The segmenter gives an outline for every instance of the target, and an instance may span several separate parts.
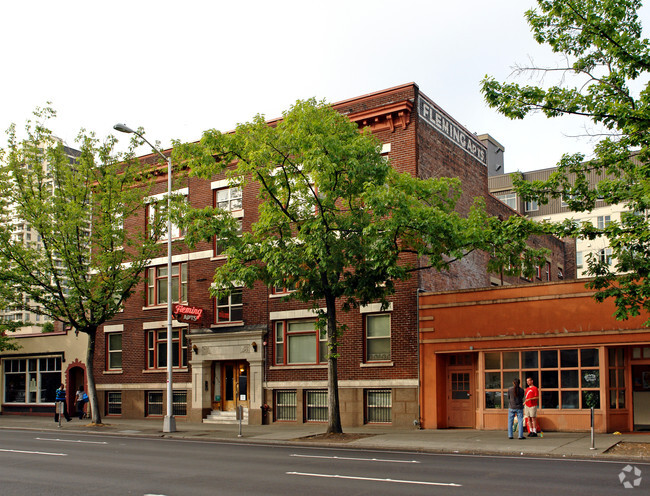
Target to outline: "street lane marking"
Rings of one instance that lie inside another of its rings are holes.
[[[294,475],[314,477],[343,479],[368,481],[387,482],[408,484],[442,486],[457,487],[462,487],[462,484],[437,482],[404,480],[392,479],[386,479],[365,477],[353,476],[345,476],[333,474],[318,474],[312,473],[290,472],[286,472],[287,475]]]
[[[67,456],[67,454],[63,453],[52,453],[46,452],[32,451],[18,450],[4,449],[0,449],[0,452],[8,452],[12,453],[31,454],[41,455],[56,456]]]
[[[387,459],[371,458],[351,457],[329,456],[308,455],[298,454],[292,454],[289,456],[296,457],[307,458],[330,459],[340,460],[363,461],[381,462],[394,463],[403,463],[418,464],[422,462],[414,460],[405,460]]]
[[[36,440],[50,441],[63,442],[75,443],[94,444],[101,444],[105,445],[109,443],[105,442],[94,441],[72,440],[61,439],[51,438],[38,438],[37,436]]]

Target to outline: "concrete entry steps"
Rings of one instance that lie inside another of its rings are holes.
[[[239,424],[236,415],[236,411],[225,411],[213,410],[204,420],[203,418],[203,423],[218,424]],[[248,425],[248,408],[243,408],[243,412],[242,425]]]

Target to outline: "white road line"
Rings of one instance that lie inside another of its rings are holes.
[[[63,453],[52,453],[46,452],[32,451],[18,450],[4,449],[0,449],[0,452],[8,452],[12,453],[29,454],[43,455],[54,456],[67,456],[67,454]]]
[[[91,441],[75,440],[71,440],[52,438],[38,438],[38,437],[34,439],[37,440],[49,441],[64,442],[74,443],[95,444],[100,444],[104,445],[108,444],[107,442]]]
[[[354,476],[345,476],[333,474],[318,474],[312,473],[290,472],[286,472],[287,475],[294,475],[314,477],[325,478],[332,478],[367,481],[387,482],[408,484],[442,486],[457,487],[462,487],[462,484],[436,482],[403,480],[374,478]]]
[[[401,463],[418,464],[422,462],[414,460],[403,460],[389,459],[369,458],[351,457],[329,456],[308,455],[296,454],[292,454],[289,456],[296,457],[307,458],[330,459],[341,460],[364,461],[378,462],[397,463]]]

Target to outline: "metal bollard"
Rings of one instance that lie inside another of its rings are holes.
[[[594,430],[594,407],[591,407],[591,445],[590,450],[594,450],[596,449],[595,445]]]
[[[243,410],[243,406],[238,404],[237,409],[237,418],[239,422],[239,430],[238,437],[241,438],[242,436],[242,428]]]

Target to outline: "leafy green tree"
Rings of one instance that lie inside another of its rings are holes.
[[[445,270],[455,261],[478,249],[494,251],[492,240],[501,235],[517,253],[516,264],[521,268],[520,254],[525,250],[524,238],[504,233],[512,224],[488,217],[480,198],[465,217],[455,211],[461,192],[459,180],[450,178],[421,180],[395,171],[381,154],[379,140],[324,103],[311,100],[297,102],[277,124],[269,125],[260,114],[252,122],[239,125],[233,133],[223,134],[214,130],[205,132],[200,142],[175,146],[175,161],[186,164],[195,175],[208,178],[225,171],[233,186],[259,188],[259,217],[250,231],[242,232],[238,223],[228,212],[210,207],[187,213],[188,231],[186,240],[191,243],[217,235],[226,247],[227,262],[215,271],[215,296],[223,296],[240,284],[250,287],[258,280],[270,287],[285,287],[294,290],[289,297],[312,304],[318,316],[318,330],[328,336],[328,394],[329,402],[328,433],[342,433],[339,409],[337,364],[339,339],[345,329],[338,319],[337,301],[344,311],[372,302],[385,302],[395,290],[395,283],[422,269]],[[527,258],[531,271],[539,252],[530,252]],[[504,255],[501,264],[513,261]]]
[[[648,40],[642,37],[642,28],[637,15],[641,0],[538,0],[538,8],[525,13],[536,41],[564,57],[567,65],[551,68],[536,67],[523,70],[536,72],[545,77],[560,73],[561,77],[556,85],[522,86],[518,84],[502,84],[487,76],[482,83],[482,90],[489,105],[510,118],[520,119],[533,112],[540,112],[550,118],[570,115],[582,116],[590,121],[603,136],[595,147],[593,159],[586,162],[582,154],[564,155],[558,165],[558,170],[546,181],[515,181],[515,186],[524,197],[546,203],[549,198],[563,198],[574,212],[591,211],[599,198],[610,204],[625,204],[628,208],[619,221],[599,229],[587,223],[575,227],[570,221],[548,226],[549,231],[561,235],[583,236],[589,239],[603,236],[608,239],[615,262],[614,266],[596,257],[590,258],[588,271],[594,278],[587,285],[598,290],[595,296],[598,301],[613,297],[617,305],[616,318],[624,319],[650,309],[650,232],[647,215],[650,204],[650,88],[648,84],[650,53]],[[596,173],[600,179],[595,187],[589,185],[588,174]]]
[[[15,350],[19,349],[19,346],[8,334],[18,329],[21,323],[17,322],[0,322],[0,351],[9,350]]]
[[[101,142],[92,134],[82,132],[77,139],[79,149],[72,160],[60,141],[56,140],[45,124],[56,115],[50,107],[34,111],[35,121],[28,121],[25,127],[25,139],[19,139],[13,124],[8,131],[8,141],[0,161],[0,268],[0,295],[7,305],[46,316],[74,330],[88,335],[87,376],[93,423],[101,423],[93,370],[96,334],[99,326],[113,317],[133,291],[150,259],[159,252],[155,237],[162,226],[154,225],[154,236],[148,237],[142,232],[125,232],[124,223],[143,207],[149,181],[133,154],[134,140],[127,155],[117,154],[114,149],[116,141],[112,136]],[[16,235],[17,225],[31,227],[32,239],[28,241]]]

